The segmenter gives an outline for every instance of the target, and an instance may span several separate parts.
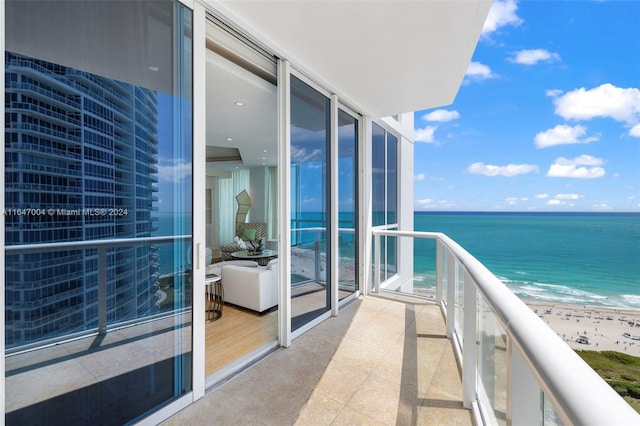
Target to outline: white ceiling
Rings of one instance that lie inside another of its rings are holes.
[[[207,129],[206,138],[208,167],[214,167],[225,170],[231,170],[240,165],[247,167],[264,165],[268,166],[277,164],[277,99],[275,86],[209,50],[207,50]],[[243,161],[224,161],[231,151],[227,148],[237,148]],[[245,106],[238,107],[235,102],[242,102]]]
[[[276,54],[291,61],[319,81],[336,90],[337,94],[375,117],[383,117],[452,103],[466,71],[491,4],[491,0],[469,0],[447,1],[442,0],[374,1],[339,1],[305,0],[286,1],[255,0],[235,1],[225,0],[220,2],[222,13],[241,24],[246,31],[276,50]]]

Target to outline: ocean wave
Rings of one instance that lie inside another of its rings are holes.
[[[640,295],[627,294],[625,295],[605,295],[582,289],[579,289],[564,285],[536,282],[532,282],[504,279],[500,279],[504,284],[517,295],[524,300],[548,302],[573,305],[604,306],[631,309],[640,309]]]
[[[621,295],[621,297],[624,302],[630,305],[630,307],[635,308],[640,308],[640,295],[636,295],[625,294]]]

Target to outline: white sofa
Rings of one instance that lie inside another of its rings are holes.
[[[278,260],[274,259],[268,263],[266,267],[257,267],[243,266],[230,264],[222,265],[221,271],[222,283],[224,290],[224,301],[235,305],[253,310],[258,312],[262,312],[278,304],[279,270]]]

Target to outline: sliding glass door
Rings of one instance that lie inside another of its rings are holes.
[[[175,0],[130,2],[6,1],[5,104],[5,195],[7,214],[5,225],[5,366],[6,424],[125,424],[136,420],[192,391],[192,261],[190,253],[192,225],[193,39],[193,13]]]
[[[330,107],[330,99],[295,76],[291,76],[291,248],[291,329],[295,330],[326,312],[330,309],[330,251],[329,215],[331,198],[328,193],[329,189]]]
[[[359,120],[344,110],[339,108],[338,115],[338,215],[339,220],[338,227],[338,292],[340,301],[358,289],[358,202],[358,152]]]

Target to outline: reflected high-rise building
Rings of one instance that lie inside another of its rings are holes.
[[[5,197],[6,245],[17,245],[150,236],[156,227],[152,217],[158,182],[158,164],[157,97],[153,91],[60,65],[7,52],[5,56],[5,110],[7,115],[5,133]],[[6,257],[6,347],[10,348],[73,332],[97,328],[98,314],[98,250],[77,250],[13,254]],[[112,322],[136,318],[157,309],[157,247],[152,245],[107,249],[107,321]]]

